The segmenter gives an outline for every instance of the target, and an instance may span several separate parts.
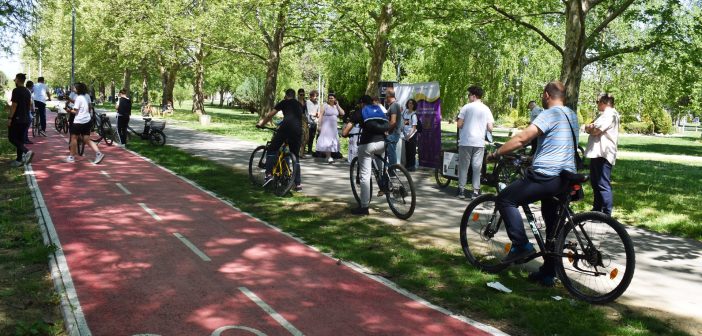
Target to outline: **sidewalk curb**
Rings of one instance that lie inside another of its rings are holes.
[[[55,290],[61,299],[60,305],[65,325],[65,329],[68,335],[73,336],[91,336],[92,334],[85,319],[62,248],[52,220],[40,189],[37,183],[34,172],[31,165],[25,166],[25,174],[28,186],[35,206],[35,210],[39,226],[42,232],[43,240],[46,245],[55,245],[56,249],[49,257],[49,262],[51,277],[53,281]]]
[[[175,176],[183,181],[241,213],[250,217],[274,230],[327,257],[337,262],[346,266],[360,274],[368,278],[380,283],[401,295],[425,306],[464,323],[496,336],[505,336],[509,335],[494,327],[471,319],[462,315],[454,313],[442,307],[436,305],[399,286],[393,282],[381,276],[375,274],[370,270],[360,264],[345,261],[335,258],[332,254],[323,252],[313,246],[308,245],[304,240],[289,233],[285,232],[281,229],[242,210],[232,203],[220,197],[216,194],[200,186],[195,182],[178,174],[171,170],[160,165],[148,158],[127,148],[121,148],[132,154]]]

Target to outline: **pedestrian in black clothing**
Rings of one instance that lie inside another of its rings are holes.
[[[263,185],[269,183],[272,179],[272,170],[276,160],[276,156],[281,146],[286,142],[294,160],[295,169],[296,173],[294,177],[295,188],[296,192],[302,190],[299,160],[297,154],[299,153],[302,139],[302,125],[301,121],[303,113],[300,103],[295,100],[295,90],[291,89],[287,89],[285,93],[285,99],[280,102],[258,122],[257,126],[262,127],[269,122],[279,111],[283,112],[284,118],[273,138],[267,151],[266,168],[266,180]]]
[[[16,87],[12,92],[11,99],[12,103],[8,120],[8,136],[10,143],[14,145],[17,149],[16,160],[11,163],[12,167],[17,167],[31,163],[33,156],[33,152],[28,150],[24,145],[24,139],[23,132],[26,132],[27,126],[29,122],[29,114],[32,99],[31,94],[24,85],[26,80],[26,75],[22,73],[18,73],[14,80]]]
[[[29,115],[29,123],[27,123],[26,129],[23,133],[24,135],[24,144],[33,144],[33,143],[29,138],[28,133],[29,135],[29,129],[31,126],[34,118],[39,116],[34,116],[35,108],[33,100],[30,100],[31,102],[30,110]],[[25,85],[29,92],[30,92],[30,96],[32,95],[34,83],[31,81],[27,81]]]
[[[119,98],[116,106],[117,112],[117,129],[119,140],[122,145],[127,145],[127,127],[129,123],[131,113],[132,103],[128,96],[126,94],[126,89],[121,89],[119,92]]]

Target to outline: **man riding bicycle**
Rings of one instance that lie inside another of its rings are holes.
[[[273,180],[272,171],[276,161],[276,157],[283,143],[287,143],[290,151],[293,155],[296,175],[294,176],[295,190],[298,191],[302,190],[301,181],[301,176],[299,166],[299,159],[297,155],[300,151],[302,132],[302,127],[301,120],[303,113],[300,103],[295,98],[295,90],[288,88],[285,92],[285,99],[280,102],[257,123],[257,127],[262,127],[269,122],[279,111],[283,111],[284,119],[280,124],[278,130],[274,135],[267,152],[266,163],[266,177],[263,186],[265,186]]]
[[[358,147],[358,157],[360,170],[359,174],[361,187],[360,200],[359,208],[352,209],[351,213],[355,215],[369,215],[368,207],[370,202],[372,165],[373,154],[383,155],[385,151],[385,133],[389,128],[389,121],[378,105],[373,105],[372,98],[368,95],[364,95],[360,100],[361,110],[357,111],[351,115],[349,121],[345,126],[342,132],[342,136],[348,137],[350,132],[354,125],[359,124],[361,129],[361,134]]]
[[[496,205],[505,224],[509,238],[512,242],[510,251],[502,261],[506,263],[517,262],[537,253],[528,239],[518,207],[524,205],[533,203],[540,200],[542,216],[546,225],[547,245],[553,244],[556,224],[558,203],[552,197],[564,191],[566,180],[560,176],[562,171],[576,172],[574,138],[579,129],[577,114],[564,105],[565,93],[564,85],[559,81],[553,81],[546,85],[542,95],[543,106],[547,108],[525,129],[513,137],[496,151],[488,156],[489,160],[498,158],[530,143],[533,139],[538,138],[538,145],[532,166],[527,172],[525,177],[512,183],[497,195]],[[529,274],[529,279],[547,286],[553,286],[555,282],[555,266],[558,260],[553,256],[546,256],[542,267],[536,272]]]

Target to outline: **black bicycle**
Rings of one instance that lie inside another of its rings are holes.
[[[266,187],[270,186],[276,196],[284,196],[293,188],[295,174],[298,174],[299,165],[294,165],[297,160],[296,155],[290,152],[287,143],[283,143],[276,156],[276,161],[271,172],[272,180]],[[271,141],[267,141],[266,145],[257,147],[252,153],[249,160],[249,178],[252,184],[258,186],[263,186],[266,179],[266,163]],[[270,127],[261,127],[257,126],[258,128],[270,130],[276,133],[279,129]]]
[[[167,139],[163,129],[165,129],[166,121],[155,121],[150,118],[143,118],[144,122],[144,129],[142,132],[138,132],[132,128],[127,124],[127,128],[133,135],[137,136],[143,140],[148,140],[153,145],[161,146],[165,145]]]
[[[32,119],[32,135],[33,137],[37,137],[40,133],[41,128],[40,119],[38,115],[39,114],[34,111],[32,111],[33,118]]]
[[[91,137],[91,140],[96,143],[104,140],[105,144],[111,146],[115,139],[115,130],[112,126],[109,118],[106,113],[101,113],[98,115],[93,113],[93,120],[92,120],[94,132],[97,136],[95,138]]]
[[[68,114],[69,113],[64,110],[60,109],[59,110],[55,119],[54,125],[57,132],[62,133],[68,133],[69,129],[69,123]]]
[[[405,220],[411,217],[415,209],[416,203],[416,196],[415,187],[411,176],[407,170],[400,164],[389,165],[386,156],[387,150],[382,157],[374,154],[372,161],[372,174],[370,183],[372,196],[373,177],[374,177],[380,191],[385,195],[389,206],[394,215],[399,218]],[[357,157],[352,160],[350,167],[350,182],[352,191],[356,200],[360,205],[360,188],[361,184],[360,175],[360,167]],[[350,137],[358,134],[349,134]]]
[[[568,181],[568,189],[553,198],[559,202],[555,235],[544,240],[540,231],[542,226],[528,205],[521,206],[538,246],[538,253],[518,262],[524,263],[538,257],[557,256],[557,276],[568,291],[576,297],[588,302],[600,304],[611,302],[624,293],[632,279],[635,267],[635,255],[633,243],[623,225],[610,216],[597,212],[587,212],[575,214],[569,204],[583,198],[582,184],[588,180],[587,176],[565,172],[561,176]],[[487,194],[478,197],[467,206],[462,217],[460,227],[460,240],[464,254],[469,263],[487,272],[496,273],[508,267],[502,260],[509,252],[511,245],[503,220],[495,206],[496,194]]]

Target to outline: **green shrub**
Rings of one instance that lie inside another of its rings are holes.
[[[645,121],[633,121],[635,122],[630,122],[623,124],[623,128],[626,133],[639,134],[652,134],[654,130],[654,126],[653,123]]]
[[[655,109],[650,112],[649,116],[654,126],[654,132],[662,134],[670,134],[673,130],[673,126],[671,116],[667,112],[662,109]]]

